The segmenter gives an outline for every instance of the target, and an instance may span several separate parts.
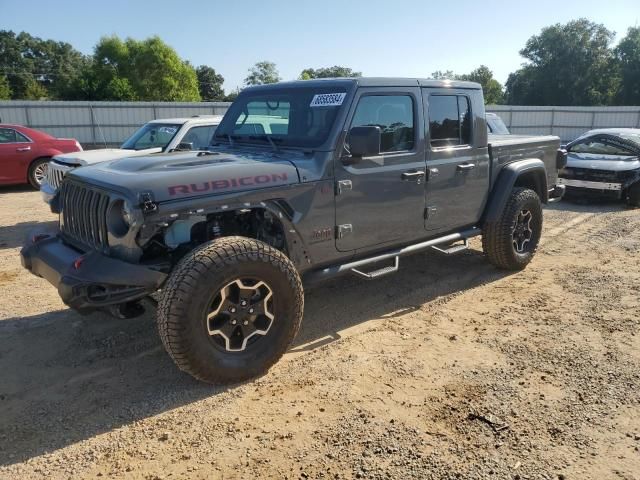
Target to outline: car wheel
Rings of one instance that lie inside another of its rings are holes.
[[[304,303],[303,288],[296,268],[283,253],[260,241],[241,237],[225,237],[206,244],[187,254],[178,264],[164,288],[158,307],[158,328],[164,347],[179,368],[199,380],[210,383],[234,383],[255,377],[267,371],[285,352],[298,332],[302,319]]]
[[[40,158],[33,161],[29,168],[28,173],[28,180],[32,187],[39,190],[42,184],[46,177],[48,169],[50,158]]]
[[[483,235],[482,240],[484,252],[492,263],[499,268],[510,270],[520,270],[526,267],[533,257],[540,241],[543,221],[541,202],[536,192],[530,189],[518,187],[514,188],[500,217],[497,221],[485,224],[483,228]]]
[[[633,207],[640,207],[640,181],[634,184],[628,189],[627,200],[628,204]]]

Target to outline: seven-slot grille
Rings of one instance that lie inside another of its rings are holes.
[[[67,172],[73,169],[73,167],[63,166],[59,164],[54,161],[50,161],[48,166],[46,179],[47,183],[56,189],[60,188],[60,187]]]
[[[66,235],[88,247],[99,250],[105,250],[108,246],[106,216],[109,203],[109,195],[70,181],[66,181],[62,183],[60,194],[61,220],[61,230]]]

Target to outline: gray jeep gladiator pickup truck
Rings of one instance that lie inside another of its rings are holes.
[[[114,160],[69,172],[54,200],[60,211],[59,230],[35,234],[20,252],[24,267],[53,284],[66,304],[82,312],[104,309],[125,317],[141,313],[141,299],[158,294],[157,321],[162,343],[179,368],[201,380],[215,383],[240,381],[263,373],[283,355],[297,333],[303,316],[303,284],[349,272],[370,280],[397,271],[400,257],[432,247],[449,254],[466,248],[468,238],[481,235],[483,248],[489,260],[499,268],[521,270],[532,259],[542,233],[542,204],[562,195],[562,187],[556,186],[557,170],[567,162],[558,137],[497,136],[489,145],[482,90],[478,84],[448,81],[361,78],[302,81],[246,88],[228,110],[207,150]]]

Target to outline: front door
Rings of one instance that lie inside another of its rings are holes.
[[[15,130],[8,128],[0,128],[0,184],[26,182],[27,177],[26,172],[30,160],[33,158],[31,152],[31,146],[26,138],[19,134]]]
[[[380,155],[359,159],[354,163],[350,163],[348,139],[347,135],[342,155],[335,165],[336,182],[336,219],[337,231],[336,246],[339,251],[350,251],[406,241],[424,235],[423,218],[425,195],[425,168],[423,122],[420,88],[398,91],[391,88],[365,88],[358,91],[350,110],[347,122],[347,131],[354,126],[379,126],[382,132]]]
[[[425,127],[427,134],[426,146],[428,177],[426,193],[425,228],[432,233],[441,233],[475,225],[481,217],[487,198],[489,187],[489,160],[484,109],[481,95],[474,95],[475,90],[437,89],[424,88],[423,92],[424,110],[428,117]]]

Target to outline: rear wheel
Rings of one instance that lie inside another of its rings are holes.
[[[635,207],[640,207],[640,181],[638,181],[629,188],[627,197],[627,201],[630,206]]]
[[[167,281],[158,309],[158,326],[163,345],[178,367],[198,379],[210,383],[226,383],[242,381],[264,373],[282,356],[293,340],[301,324],[304,303],[302,283],[295,267],[283,253],[259,241],[241,237],[226,237],[200,247],[183,258]]]
[[[543,219],[540,199],[534,190],[518,187],[513,189],[501,216],[497,221],[485,224],[483,231],[483,250],[493,264],[500,268],[510,270],[519,270],[525,268],[535,254],[541,235]]]
[[[48,165],[51,158],[40,158],[33,161],[29,168],[28,173],[28,180],[32,187],[39,190],[42,184],[46,177],[48,170]]]

